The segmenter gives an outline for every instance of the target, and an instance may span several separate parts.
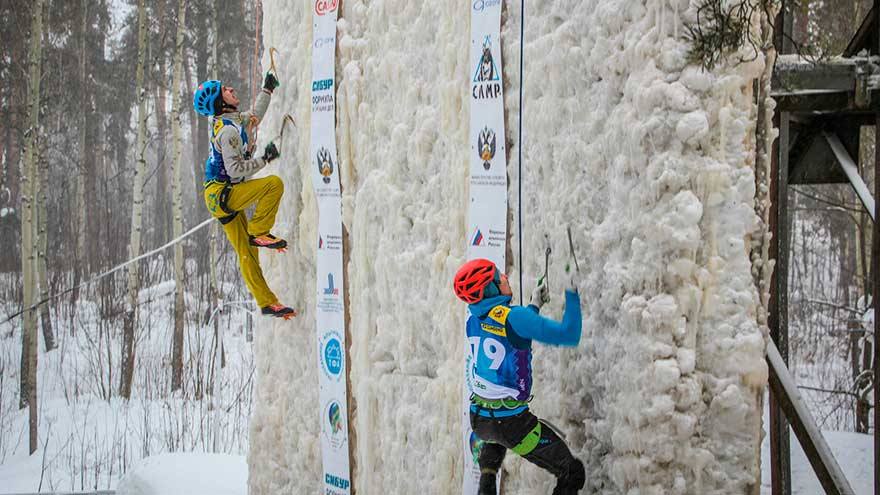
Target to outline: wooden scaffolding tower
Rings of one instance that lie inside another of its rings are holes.
[[[773,154],[771,196],[774,202],[771,212],[771,255],[776,261],[772,284],[769,314],[769,324],[772,341],[768,345],[767,359],[770,369],[770,419],[771,475],[773,495],[791,495],[791,481],[789,424],[795,433],[826,493],[843,495],[853,493],[805,405],[788,373],[788,288],[790,247],[790,220],[787,208],[789,185],[850,183],[874,221],[871,269],[872,294],[878,294],[878,264],[880,240],[876,220],[876,203],[858,172],[860,126],[880,126],[880,34],[880,0],[874,0],[873,6],[842,55],[815,63],[807,62],[795,55],[791,41],[792,18],[783,8],[776,20],[776,46],[780,55],[774,69],[771,95],[777,103],[775,123],[779,131]],[[874,378],[874,493],[880,495],[880,478],[878,468],[880,410],[877,406],[878,380]],[[875,160],[875,197],[880,195],[880,142],[877,142]],[[874,376],[878,376],[878,359],[875,351],[872,364]],[[879,297],[873,297],[875,315]],[[878,326],[876,316],[873,329],[876,336]]]

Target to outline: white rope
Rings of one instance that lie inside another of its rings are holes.
[[[153,250],[140,255],[94,277],[76,286],[47,297],[32,305],[22,310],[7,317],[2,323],[6,323],[27,311],[31,311],[44,304],[50,301],[89,284],[106,277],[127,266],[147,257],[151,256],[172,246],[178,243],[185,238],[208,225],[216,219],[209,218],[180,236]]]

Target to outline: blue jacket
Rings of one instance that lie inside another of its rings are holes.
[[[501,295],[488,298],[469,306],[471,315],[468,319],[466,329],[470,351],[470,376],[468,382],[471,392],[486,399],[513,398],[524,402],[531,396],[531,378],[532,340],[554,345],[575,346],[579,343],[582,330],[582,319],[578,294],[573,291],[566,291],[565,311],[561,322],[542,317],[535,306],[510,306],[511,297]]]

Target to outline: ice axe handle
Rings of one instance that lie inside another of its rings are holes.
[[[575,266],[577,272],[579,272],[579,265],[576,258],[575,253],[570,226],[567,229],[568,238],[570,250],[570,254],[571,258],[574,262]]]

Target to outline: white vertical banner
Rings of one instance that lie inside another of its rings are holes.
[[[352,492],[350,482],[346,375],[343,258],[341,193],[335,139],[335,62],[336,28],[339,0],[313,0],[313,34],[311,104],[311,132],[310,151],[313,184],[318,206],[318,231],[316,265],[316,321],[319,374],[319,391],[323,477],[322,495],[348,495]]]
[[[500,25],[502,1],[498,0],[471,0],[471,40],[469,77],[470,113],[469,147],[470,169],[467,259],[484,258],[492,261],[504,271],[507,236],[507,183]],[[463,406],[463,444],[465,451],[464,460],[463,495],[475,495],[478,491],[480,472],[477,457],[482,443],[469,427],[469,390],[470,346],[464,334],[463,343],[466,355]]]

